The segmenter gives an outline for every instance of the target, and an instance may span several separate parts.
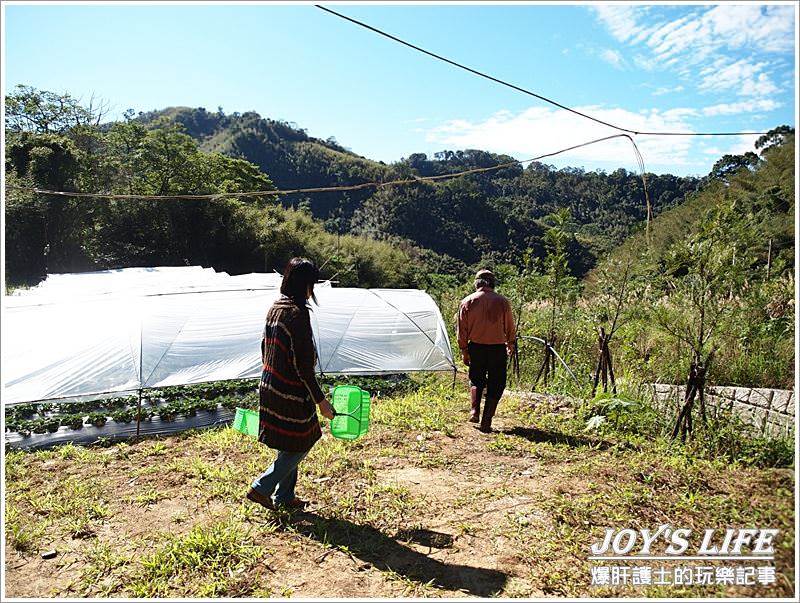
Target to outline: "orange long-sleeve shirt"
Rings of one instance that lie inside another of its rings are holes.
[[[470,341],[481,344],[505,344],[513,347],[516,337],[516,328],[510,304],[506,298],[487,287],[483,287],[462,300],[458,311],[457,332],[459,349],[465,350]]]

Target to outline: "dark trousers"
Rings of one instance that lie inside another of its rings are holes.
[[[486,399],[500,400],[505,388],[507,377],[507,351],[505,344],[488,345],[469,342],[468,347],[470,357],[469,374],[470,384],[481,389],[486,388]]]

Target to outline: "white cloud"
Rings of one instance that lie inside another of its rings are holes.
[[[747,96],[765,96],[778,91],[777,87],[766,74],[762,73],[754,80],[750,79],[743,81],[740,94]]]
[[[451,120],[428,131],[426,141],[452,149],[477,148],[513,156],[521,160],[530,159],[618,133],[607,126],[591,122],[564,110],[534,107],[517,114],[506,111],[497,113],[481,121]],[[624,138],[617,138],[566,152],[554,157],[542,159],[544,163],[559,162],[570,165],[589,165],[612,169],[622,167],[631,171],[639,171],[636,157],[630,141]],[[652,110],[644,114],[630,112],[622,109],[608,109],[594,106],[576,108],[581,112],[613,124],[624,126],[637,131],[692,131],[684,119],[694,110],[683,109],[666,112]],[[689,156],[693,143],[691,137],[675,136],[641,136],[634,138],[649,171],[654,166],[679,166],[685,168],[695,161]]]
[[[642,27],[637,24],[637,16],[633,6],[619,5],[613,5],[609,6],[595,6],[594,10],[605,24],[616,39],[623,42],[642,33]]]
[[[657,57],[664,59],[682,53],[696,64],[718,49],[738,49],[747,47],[757,52],[788,52],[794,48],[794,9],[790,6],[777,6],[767,7],[756,4],[744,5],[719,5],[708,10],[661,24],[655,28],[647,43]],[[628,16],[638,29],[635,16]]]
[[[691,50],[691,60],[695,63],[705,58],[711,51],[712,33],[709,27],[701,21],[682,19],[665,25],[650,38],[647,43],[659,60],[666,60],[675,59],[676,55],[689,55],[686,51]]]
[[[744,136],[733,137],[725,141],[728,145],[713,146],[709,147],[703,146],[702,153],[711,157],[715,161],[726,154],[737,155],[741,155],[747,152],[756,152],[755,143],[760,135],[742,135]]]
[[[656,69],[657,65],[655,60],[647,58],[640,54],[636,54],[633,59],[636,66],[646,71],[652,71]]]
[[[702,91],[724,91],[731,90],[740,95],[749,96],[765,96],[778,90],[767,74],[763,73],[763,69],[767,66],[767,62],[751,63],[746,59],[742,59],[733,63],[721,67],[717,64],[700,71],[702,79],[698,87]]]
[[[754,100],[735,103],[723,103],[703,108],[702,114],[706,116],[728,115],[764,111],[771,111],[781,107],[783,104],[770,99],[762,99],[760,100]]]
[[[698,116],[698,111],[693,108],[683,108],[679,107],[663,111],[661,114],[667,121],[674,123],[682,123],[686,118]]]
[[[627,5],[600,6],[591,8],[614,38],[637,50],[632,62],[638,67],[650,71],[661,69],[674,69],[684,78],[692,78],[700,68],[714,65],[713,72],[707,70],[698,88],[703,92],[731,91],[744,96],[765,96],[778,91],[775,80],[782,81],[777,74],[782,68],[780,61],[758,62],[740,57],[760,57],[770,53],[792,53],[795,47],[795,8],[788,5],[753,4],[722,4],[715,6],[687,6],[689,13],[677,18],[668,18],[668,11],[655,6]]]
[[[672,87],[660,87],[655,90],[652,94],[655,96],[659,96],[667,94],[676,92],[680,92],[684,90],[684,86],[679,85]]]
[[[783,5],[767,6],[759,4],[750,4],[746,5],[720,5],[710,10],[702,16],[713,32],[716,40],[725,42],[731,47],[743,47],[749,45],[766,52],[786,52],[794,49],[794,10],[792,6]]]
[[[606,62],[617,68],[622,68],[625,62],[620,52],[616,50],[608,49],[603,48],[597,53],[600,58]]]

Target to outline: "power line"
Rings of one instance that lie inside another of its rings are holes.
[[[369,188],[377,188],[431,181],[437,181],[496,170],[532,162],[583,147],[617,138],[626,138],[633,144],[642,176],[644,178],[644,163],[634,141],[629,134],[619,133],[585,142],[525,160],[517,160],[492,166],[465,170],[459,172],[429,176],[400,179],[388,181],[374,181],[351,185],[310,188],[303,188],[279,190],[198,194],[152,195],[97,193],[58,191],[13,185],[7,185],[5,189],[30,192],[37,194],[81,198],[93,198],[117,200],[133,199],[152,200],[219,200],[225,198],[276,196],[301,193],[338,192],[358,190]]]
[[[626,138],[632,144],[642,180],[647,209],[646,220],[646,232],[648,244],[652,214],[643,158],[633,138],[628,133],[619,133],[581,143],[530,159],[513,161],[488,167],[468,169],[460,172],[424,177],[417,177],[381,182],[368,182],[355,185],[263,191],[175,195],[143,195],[71,192],[67,191],[56,191],[12,185],[5,189],[31,192],[37,194],[83,198],[118,199],[166,200],[170,199],[181,200],[218,200],[229,198],[275,196],[300,193],[337,192],[359,190],[369,188],[377,188],[423,182],[442,180],[491,171],[528,163],[563,153],[572,150],[617,138]]]
[[[317,8],[383,36],[417,51],[484,78],[536,98],[572,113],[600,124],[625,132],[636,135],[681,136],[725,136],[748,135],[763,135],[767,132],[660,132],[638,131],[618,126],[574,109],[538,94],[459,63],[415,45],[367,24],[322,6],[315,4]]]

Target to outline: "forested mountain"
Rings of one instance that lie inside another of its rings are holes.
[[[100,114],[67,96],[20,86],[6,98],[6,184],[5,213],[6,285],[35,284],[47,274],[137,266],[202,265],[236,274],[244,272],[282,270],[291,256],[304,254],[325,265],[322,276],[337,278],[342,285],[406,287],[416,284],[412,262],[403,250],[381,242],[331,234],[305,211],[283,208],[276,201],[277,195],[241,195],[233,198],[224,194],[276,190],[270,178],[253,163],[216,152],[204,152],[182,126],[163,119],[144,123],[129,112],[124,121],[100,125]],[[208,195],[204,198],[177,199],[175,195]],[[36,193],[35,188],[68,194]],[[72,196],[98,192],[101,196]]]
[[[619,244],[645,221],[647,204],[642,176],[620,168],[609,174],[568,168],[559,170],[539,162],[524,168],[510,157],[477,150],[443,151],[430,158],[419,152],[388,166],[350,153],[333,139],[325,141],[313,138],[294,125],[262,118],[254,112],[226,115],[220,110],[214,114],[203,109],[171,108],[137,117],[145,124],[154,124],[165,119],[182,125],[198,142],[201,149],[247,160],[261,168],[280,189],[339,186],[450,174],[478,168],[506,167],[453,179],[350,191],[281,196],[282,202],[289,205],[307,204],[315,217],[324,220],[329,232],[349,232],[413,246],[433,271],[460,274],[475,262],[520,264],[523,251],[530,248],[536,257],[542,257],[543,218],[564,207],[571,213],[571,269],[578,276],[593,266],[597,256]],[[681,202],[699,187],[699,179],[646,173],[647,187],[654,215]]]
[[[753,154],[723,157],[705,179],[634,173],[619,169],[609,174],[533,163],[524,168],[510,157],[477,150],[442,151],[431,158],[418,152],[390,165],[357,156],[332,139],[318,140],[293,124],[267,119],[253,112],[228,114],[178,106],[150,113],[127,113],[123,121],[100,124],[102,115],[66,96],[19,85],[6,99],[6,269],[11,283],[34,282],[46,273],[140,265],[203,264],[233,273],[280,268],[292,254],[312,254],[345,284],[418,286],[422,275],[443,274],[461,278],[478,264],[523,266],[526,261],[546,256],[544,237],[553,215],[560,212],[569,267],[574,276],[584,275],[604,255],[644,226],[648,197],[654,216],[685,203],[690,212],[697,191],[711,184],[721,187],[741,169],[754,170],[760,158]],[[366,187],[360,190],[193,200],[139,199],[135,196],[235,193],[383,183],[409,179],[410,183]],[[100,199],[34,194],[33,188],[109,195]],[[773,237],[777,254],[788,247],[787,234]],[[453,178],[424,180],[482,168],[486,170]]]
[[[396,171],[386,165],[363,158],[343,148],[332,137],[325,141],[308,136],[305,131],[293,124],[264,118],[253,112],[226,114],[219,110],[215,114],[199,108],[174,107],[139,115],[137,120],[151,127],[164,122],[182,124],[187,134],[196,139],[202,151],[244,159],[260,168],[280,190],[341,186],[389,180],[396,176]],[[281,200],[286,205],[307,204],[315,217],[326,220],[335,220],[338,215],[350,216],[375,190],[366,189],[359,191],[284,195]],[[332,230],[335,223],[328,223]]]
[[[642,230],[629,238],[608,256],[611,261],[621,262],[626,256],[640,256],[645,253],[654,261],[665,264],[672,248],[679,242],[700,231],[711,218],[713,211],[721,205],[730,206],[736,217],[736,224],[729,224],[730,237],[740,236],[740,247],[749,247],[755,262],[766,269],[768,263],[772,276],[793,270],[795,254],[794,214],[795,210],[795,137],[793,128],[780,126],[755,142],[761,157],[753,153],[742,155],[727,155],[717,161],[699,193],[691,196],[686,202],[664,212],[653,221],[648,238]],[[746,234],[737,234],[736,228],[745,230]]]

